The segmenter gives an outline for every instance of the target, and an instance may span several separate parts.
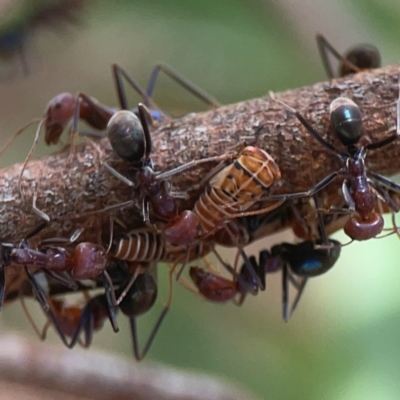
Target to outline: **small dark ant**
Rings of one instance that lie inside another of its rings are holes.
[[[379,68],[381,65],[381,59],[379,50],[374,45],[368,44],[363,44],[352,47],[342,55],[331,45],[323,35],[317,33],[316,38],[318,47],[323,64],[327,74],[330,79],[337,77],[343,77],[347,75],[370,69]],[[329,61],[328,50],[339,62],[338,73],[336,77],[332,67]]]
[[[346,234],[353,240],[366,240],[374,237],[382,231],[384,222],[381,214],[376,211],[377,195],[396,213],[399,209],[381,185],[395,191],[400,191],[400,186],[391,180],[377,173],[368,170],[365,164],[366,151],[381,148],[395,141],[400,136],[400,101],[397,102],[397,122],[396,133],[378,142],[369,144],[363,147],[356,147],[364,131],[361,112],[358,106],[350,99],[346,97],[338,97],[330,105],[330,120],[338,139],[347,149],[347,153],[341,152],[325,140],[307,121],[298,111],[281,101],[276,99],[286,110],[293,114],[316,140],[340,159],[343,165],[340,169],[328,175],[308,191],[286,196],[287,199],[296,198],[304,196],[311,196],[328,185],[339,175],[345,176],[342,186],[343,197],[349,209],[330,209],[329,212],[346,213],[351,214],[344,228]],[[280,198],[283,196],[271,196],[270,199]]]
[[[150,310],[156,301],[158,292],[157,285],[156,265],[151,265],[144,268],[138,267],[141,271],[133,284],[129,289],[122,287],[116,291],[116,295],[123,298],[119,305],[121,312],[129,318],[133,344],[133,349],[135,358],[138,362],[145,357],[152,344],[157,333],[170,307],[172,299],[172,269],[169,275],[169,293],[167,302],[163,308],[141,351],[140,349],[137,328],[136,318]],[[130,282],[131,278],[128,274],[125,282]]]

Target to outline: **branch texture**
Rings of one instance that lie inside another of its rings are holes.
[[[57,153],[29,162],[22,178],[22,197],[16,184],[22,165],[13,165],[0,171],[0,237],[3,242],[17,243],[40,222],[40,218],[32,212],[33,197],[37,196],[37,207],[51,217],[51,224],[39,235],[43,237],[68,237],[78,228],[85,229],[80,239],[98,242],[102,233],[107,233],[110,214],[116,214],[131,230],[142,223],[140,204],[140,189],[130,187],[113,176],[102,164],[106,161],[137,185],[135,171],[129,163],[120,160],[113,154],[107,138],[95,141],[87,139],[75,148],[73,154],[68,147]],[[241,150],[246,145],[256,145],[268,151],[274,158],[280,167],[284,184],[275,191],[292,192],[309,189],[314,183],[340,167],[338,158],[320,145],[307,133],[294,116],[290,114],[268,96],[196,114],[190,114],[182,118],[161,123],[152,128],[154,147],[152,157],[157,171],[165,171],[191,161]],[[396,129],[396,102],[398,98],[399,66],[391,66],[276,94],[277,98],[298,109],[329,142],[340,148],[340,144],[334,136],[329,123],[329,103],[339,96],[349,96],[360,106],[364,116],[365,133],[362,144],[379,140],[386,137]],[[172,190],[186,193],[188,198],[182,201],[181,208],[191,208],[202,189],[196,186],[215,163],[205,163],[170,178]],[[400,172],[400,140],[390,145],[368,153],[366,160],[369,168],[386,175]],[[107,208],[132,200],[131,206],[111,211]],[[327,195],[337,195],[338,185],[332,184],[326,190]]]

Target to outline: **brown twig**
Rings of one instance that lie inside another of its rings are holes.
[[[254,395],[231,383],[223,380],[210,377],[200,373],[191,373],[176,370],[170,367],[153,364],[140,364],[128,362],[115,356],[104,354],[79,350],[70,351],[46,344],[28,341],[18,337],[1,335],[0,344],[3,350],[0,354],[0,364],[2,399],[20,399],[30,397],[44,399],[56,398],[67,399],[120,399],[140,400],[155,399],[218,399],[225,400],[256,399]]]
[[[85,227],[85,240],[97,240],[105,221],[107,226],[111,211],[100,213],[103,209],[132,200],[132,206],[116,211],[131,228],[142,219],[139,203],[139,191],[123,183],[110,174],[102,165],[106,160],[121,173],[127,176],[136,184],[134,171],[128,163],[114,159],[107,138],[95,142],[90,140],[77,147],[73,158],[67,149],[58,153],[29,162],[22,179],[22,198],[16,184],[21,166],[16,165],[0,170],[0,203],[1,213],[0,236],[2,241],[17,242],[41,220],[32,211],[32,199],[37,194],[37,207],[50,216],[52,222],[43,234],[47,236],[66,236],[79,227]],[[283,190],[292,192],[309,188],[314,184],[309,173],[311,164],[317,181],[339,167],[338,159],[321,146],[305,132],[294,116],[290,115],[277,103],[266,97],[240,103],[162,123],[153,128],[154,151],[152,155],[157,170],[164,171],[193,160],[220,155],[230,151],[238,151],[246,144],[255,144],[265,149],[274,157],[281,169],[285,185]],[[399,68],[394,65],[384,68],[281,93],[276,96],[290,105],[299,109],[320,132],[325,132],[327,140],[340,147],[329,126],[329,103],[338,96],[349,96],[359,104],[363,112],[366,134],[363,140],[367,142],[381,139],[394,131],[396,124],[396,103],[398,96],[398,82]],[[188,197],[181,206],[190,208],[200,192],[194,187],[215,164],[207,163],[186,171],[171,179],[174,190],[187,193]],[[377,172],[388,174],[399,172],[400,140],[381,149],[368,152],[367,164]],[[333,185],[327,189],[328,195],[337,189]],[[261,131],[257,139],[254,132],[261,126]]]

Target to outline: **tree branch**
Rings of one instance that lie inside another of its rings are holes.
[[[1,213],[0,236],[2,241],[17,243],[40,222],[40,218],[32,212],[33,195],[37,194],[37,207],[50,216],[51,222],[40,237],[68,237],[78,227],[86,228],[80,240],[99,241],[102,231],[107,233],[110,215],[114,214],[123,220],[130,229],[143,223],[139,199],[140,189],[133,189],[116,178],[102,166],[105,160],[136,185],[135,171],[129,163],[120,160],[114,155],[106,138],[97,141],[87,140],[76,148],[71,157],[69,148],[49,156],[29,162],[22,179],[22,198],[16,184],[22,165],[14,165],[0,170],[0,205]],[[280,190],[295,192],[309,189],[316,182],[339,167],[339,159],[319,145],[314,138],[307,134],[297,119],[268,97],[264,97],[196,114],[190,114],[182,118],[161,123],[152,128],[154,147],[152,158],[158,171],[165,171],[193,160],[224,154],[229,151],[238,151],[245,145],[254,144],[268,151],[279,165],[285,185]],[[398,98],[399,69],[396,65],[277,94],[277,98],[298,109],[329,142],[341,148],[329,125],[329,104],[337,96],[348,96],[359,104],[364,116],[365,134],[363,144],[382,139],[394,131],[396,124],[396,102]],[[200,193],[195,187],[215,164],[209,163],[200,165],[171,178],[173,190],[187,193],[188,198],[182,201],[181,208],[191,208]],[[367,154],[367,163],[374,171],[385,174],[400,173],[400,140]],[[132,206],[112,211],[100,212],[105,208],[132,200]],[[327,195],[337,195],[337,185],[330,185],[325,191]],[[255,132],[261,126],[261,131],[256,139]]]
[[[63,398],[74,399],[130,399],[134,400],[159,399],[202,399],[206,398],[219,399],[256,399],[254,395],[231,383],[223,380],[210,377],[200,373],[195,374],[176,370],[170,367],[154,364],[135,364],[111,355],[85,351],[77,349],[73,351],[62,349],[58,346],[40,343],[34,343],[18,337],[1,335],[0,344],[3,350],[0,355],[0,363],[2,398],[19,399],[27,398],[27,392],[30,397],[45,399]]]

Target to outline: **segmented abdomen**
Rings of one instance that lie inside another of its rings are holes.
[[[206,190],[199,198],[194,207],[194,211],[200,218],[205,235],[213,229],[224,219],[228,219],[234,215],[247,210],[259,199],[264,195],[266,191],[275,181],[279,180],[281,176],[279,168],[270,155],[260,148],[249,146],[243,150],[238,159],[215,175],[210,181]]]
[[[113,252],[113,256],[118,259],[134,262],[154,262],[163,260],[168,261],[166,249],[160,235],[149,230],[141,229],[140,230],[132,231],[125,237],[118,241]]]
[[[121,239],[116,243],[115,248],[112,252],[115,258],[132,262],[141,262],[148,263],[161,261],[170,262],[178,262],[191,261],[204,256],[212,250],[212,244],[203,242],[199,242],[196,246],[189,248],[186,246],[166,246],[165,242],[161,234],[145,229],[141,229],[129,232],[127,236]]]

